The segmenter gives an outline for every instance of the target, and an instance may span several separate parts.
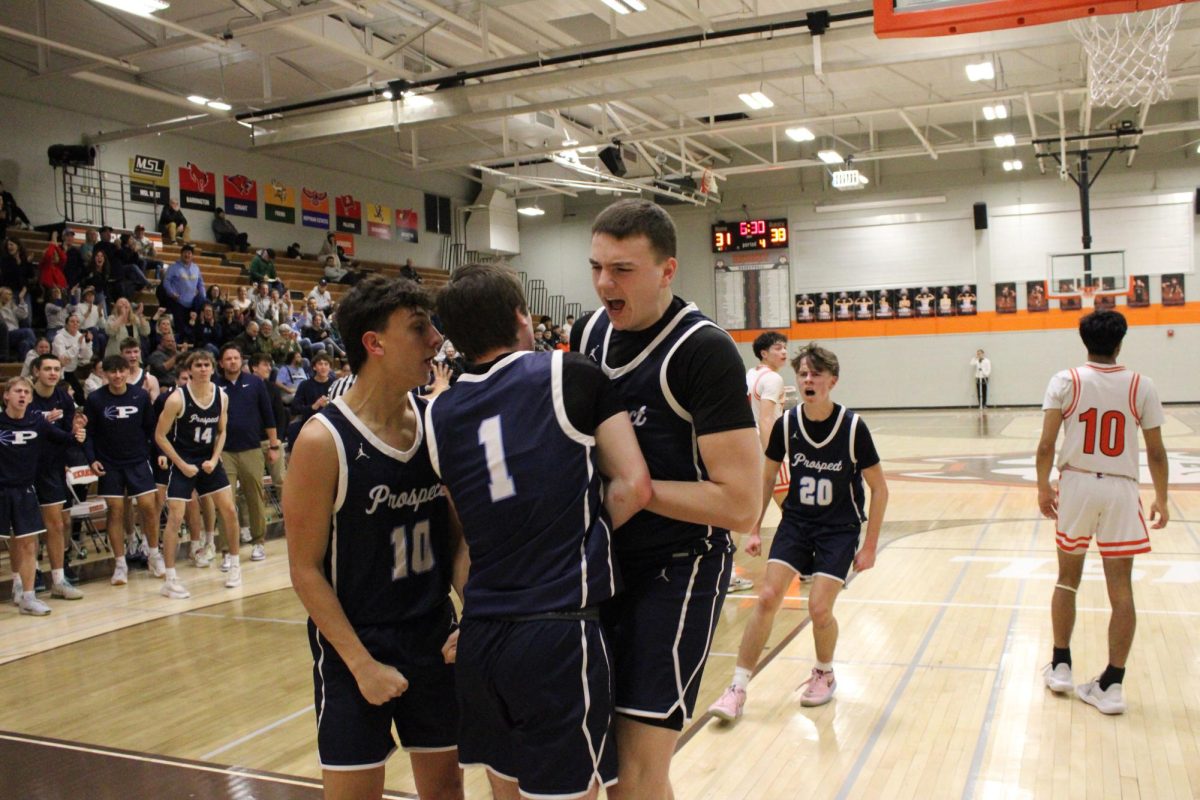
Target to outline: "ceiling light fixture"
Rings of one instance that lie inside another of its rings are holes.
[[[404,92],[402,96],[402,100],[407,107],[416,110],[427,108],[433,105],[433,100],[425,95],[421,95],[410,92]]]
[[[605,5],[617,13],[623,15],[627,15],[632,12],[644,12],[648,8],[642,0],[601,0]]]
[[[966,64],[965,69],[968,80],[975,82],[987,80],[992,80],[995,76],[993,63],[989,60],[973,64]]]
[[[811,130],[806,127],[799,127],[795,128],[789,128],[785,130],[786,136],[793,141],[800,142],[812,141],[816,138]]]
[[[1023,169],[1023,163],[1018,159],[1011,160],[1005,160],[1003,163],[1003,168],[1005,172],[1014,171],[1019,171]]]
[[[739,99],[753,110],[759,110],[774,107],[774,102],[761,91],[739,94]]]
[[[229,111],[233,108],[230,104],[220,100],[212,100],[207,103],[207,107],[220,111]]]
[[[149,16],[154,12],[165,10],[169,7],[169,3],[159,0],[95,0],[100,4],[125,12],[141,16]]]
[[[1002,104],[997,104],[990,106],[984,106],[982,112],[986,120],[1005,119],[1008,117],[1008,111],[1006,106]]]
[[[544,215],[545,211],[535,204],[531,206],[519,207],[516,211],[523,216],[536,217]]]
[[[842,157],[836,150],[830,149],[818,151],[817,155],[820,160],[827,164],[835,164],[842,163],[844,159]]]
[[[395,96],[393,91],[389,88],[382,91],[381,96],[386,100],[393,100]]]
[[[1015,146],[1015,136],[1011,133],[1002,133],[994,136],[994,142],[996,147],[1010,147]]]
[[[187,99],[191,102],[198,105],[205,106],[209,103],[209,99],[203,96],[196,94],[188,95]]]

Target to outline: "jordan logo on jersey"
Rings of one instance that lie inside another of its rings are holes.
[[[360,443],[358,448],[358,452],[355,458],[355,461],[362,459],[369,459],[369,455],[365,451],[362,444]]]
[[[596,345],[588,351],[587,356],[590,360],[598,363],[599,360],[597,354],[600,345]]]
[[[371,504],[365,513],[372,516],[381,504],[392,510],[402,509],[410,505],[415,512],[422,504],[430,502],[442,496],[444,489],[441,484],[435,484],[424,488],[414,489],[410,491],[394,493],[388,485],[380,484],[372,488],[369,493]]]

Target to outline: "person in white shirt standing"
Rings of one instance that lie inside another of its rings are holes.
[[[788,363],[787,340],[785,335],[771,330],[758,336],[751,347],[760,362],[746,373],[747,395],[755,421],[762,448],[765,452],[774,423],[783,414],[784,383],[780,370]],[[789,487],[789,469],[786,460],[781,466],[775,487],[774,499],[778,505],[786,495]],[[752,588],[753,583],[750,579],[739,576],[734,572],[731,577],[729,592],[742,591]],[[761,539],[755,535],[747,542],[746,553],[756,557],[761,551]]]
[[[1075,692],[1081,699],[1108,715],[1126,711],[1123,689],[1125,666],[1134,636],[1136,619],[1131,580],[1134,555],[1150,552],[1149,534],[1139,495],[1139,460],[1137,428],[1142,430],[1155,497],[1149,509],[1152,528],[1162,529],[1168,521],[1168,459],[1160,434],[1165,415],[1152,381],[1115,363],[1128,327],[1124,316],[1113,310],[1098,310],[1081,318],[1078,329],[1089,354],[1086,365],[1057,373],[1049,383],[1043,404],[1044,422],[1036,458],[1039,509],[1044,516],[1055,520],[1059,570],[1051,605],[1054,645],[1052,660],[1043,673],[1047,687],[1055,692]],[[1097,540],[1112,610],[1108,633],[1108,666],[1098,678],[1077,687],[1073,685],[1070,642],[1075,620],[1075,604],[1087,550],[1093,537]],[[1059,483],[1056,491],[1049,481],[1060,426],[1065,433],[1058,457]]]
[[[991,362],[985,355],[984,350],[979,349],[970,363],[973,370],[977,393],[977,403],[980,408],[986,408],[988,404],[987,399],[988,386],[991,370]]]

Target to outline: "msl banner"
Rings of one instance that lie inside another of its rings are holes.
[[[328,193],[303,187],[301,193],[302,226],[307,227],[317,228],[325,230],[329,230],[329,202]]]
[[[227,215],[256,218],[258,214],[257,191],[257,182],[241,174],[223,176],[224,194],[224,208]]]
[[[129,201],[135,202],[149,203],[162,206],[166,206],[169,195],[169,182],[166,160],[157,157],[137,155],[129,160],[130,190]]]
[[[362,203],[348,194],[335,197],[336,230],[343,233],[356,234],[362,234]]]
[[[267,220],[288,224],[294,224],[296,217],[296,192],[294,187],[286,186],[276,180],[272,179],[266,194],[265,209],[265,216]]]
[[[180,205],[185,208],[213,212],[216,208],[216,187],[215,174],[204,170],[190,161],[185,166],[179,167]]]
[[[413,243],[418,242],[418,218],[416,210],[408,209],[397,209],[395,213],[396,232],[398,241]]]
[[[388,240],[392,239],[391,222],[391,211],[389,207],[374,203],[367,203],[367,232],[370,237]]]

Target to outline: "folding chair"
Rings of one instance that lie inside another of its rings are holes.
[[[93,518],[96,513],[105,514],[107,506],[104,500],[97,498],[81,500],[75,487],[89,485],[98,482],[98,478],[90,466],[76,466],[67,468],[67,484],[73,503],[67,510],[72,521],[79,520],[83,529],[91,538],[97,552],[112,552],[106,537],[99,532]],[[71,536],[72,558],[82,560],[87,557],[87,549],[80,540]]]

